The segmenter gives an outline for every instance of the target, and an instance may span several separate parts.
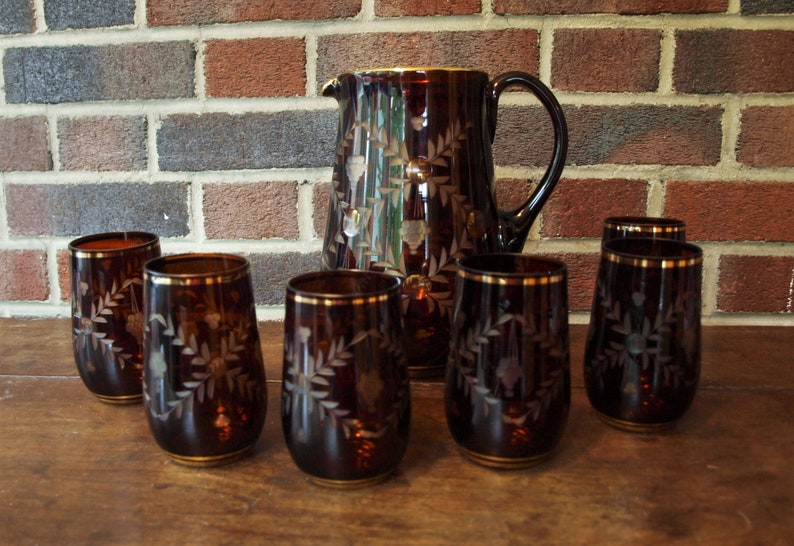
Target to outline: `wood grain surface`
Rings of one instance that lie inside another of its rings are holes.
[[[582,387],[581,371],[585,326],[571,327],[573,386],[571,415],[559,451],[544,465],[521,471],[496,471],[472,464],[459,452],[446,428],[440,379],[412,383],[412,437],[400,468],[388,481],[369,488],[341,491],[313,485],[294,465],[284,445],[279,416],[282,323],[260,324],[269,388],[268,421],[250,457],[223,467],[200,469],[176,465],[157,447],[148,430],[141,405],[115,406],[102,403],[85,389],[73,365],[68,319],[0,319],[0,541],[4,544],[239,544],[243,543],[338,544],[398,543],[403,544],[631,544],[789,544],[794,528],[794,328],[707,327],[704,332],[702,383],[691,410],[670,432],[638,435],[610,428],[594,415]]]

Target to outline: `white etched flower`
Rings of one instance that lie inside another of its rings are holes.
[[[221,321],[221,315],[216,312],[209,312],[205,315],[204,320],[210,327],[210,329],[214,330],[218,328]]]
[[[311,336],[311,330],[307,327],[303,326],[298,328],[297,332],[298,338],[300,343],[306,344]]]
[[[411,252],[415,252],[419,246],[423,243],[428,232],[427,223],[423,220],[405,220],[402,223],[399,231],[403,241],[408,245]]]
[[[156,380],[162,378],[165,374],[167,367],[166,361],[164,356],[162,352],[162,346],[160,352],[152,352],[149,358],[149,368],[151,372],[152,378]]]
[[[366,158],[362,155],[352,155],[348,157],[346,164],[346,172],[349,179],[352,183],[358,182],[367,170]]]
[[[143,333],[144,328],[142,312],[131,313],[127,318],[127,321],[124,329],[133,336],[139,344],[142,343]]]

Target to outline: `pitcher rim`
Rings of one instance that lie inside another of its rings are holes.
[[[488,73],[483,70],[472,68],[456,66],[429,66],[418,65],[416,66],[407,66],[379,67],[357,70],[347,71],[340,74],[336,77],[341,77],[347,75],[355,75],[376,74],[389,73],[393,74],[412,73],[443,72],[463,72],[483,74],[487,77]]]

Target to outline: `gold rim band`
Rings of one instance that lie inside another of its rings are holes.
[[[154,285],[192,286],[228,284],[241,280],[247,277],[249,273],[246,269],[245,271],[236,271],[229,273],[224,273],[200,275],[189,276],[179,275],[172,275],[152,274],[144,270],[144,280],[149,282]]]
[[[458,273],[461,278],[485,284],[508,286],[539,286],[557,284],[565,280],[565,274],[561,273],[554,273],[524,277],[514,276],[503,276],[488,274],[470,272],[463,269],[459,269]]]
[[[117,249],[87,250],[74,248],[70,250],[72,256],[79,259],[91,258],[92,259],[101,259],[126,255],[130,256],[141,253],[148,253],[159,244],[159,241],[153,241],[145,244],[131,246]]]
[[[288,292],[287,298],[299,304],[330,306],[340,306],[344,305],[355,306],[380,303],[388,301],[394,295],[387,293],[379,294],[371,296],[360,296],[351,298],[343,296],[337,297],[309,296]]]
[[[688,258],[653,258],[639,257],[635,255],[624,255],[605,250],[602,256],[609,261],[620,264],[643,268],[654,268],[669,269],[682,268],[694,266],[702,263],[703,258],[701,254]]]
[[[685,230],[685,226],[674,225],[666,226],[640,225],[628,224],[630,225],[617,223],[615,224],[607,223],[605,227],[609,229],[617,229],[617,230],[634,232],[660,234],[658,233],[677,233]]]

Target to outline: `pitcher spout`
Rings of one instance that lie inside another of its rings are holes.
[[[321,94],[326,97],[334,98],[338,100],[339,96],[340,83],[337,77],[323,84],[321,91]]]

